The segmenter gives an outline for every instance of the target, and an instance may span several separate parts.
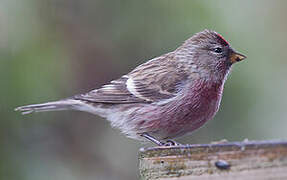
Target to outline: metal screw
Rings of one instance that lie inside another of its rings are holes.
[[[223,160],[219,160],[215,162],[215,166],[219,169],[223,170],[227,170],[230,169],[230,164],[227,162]]]

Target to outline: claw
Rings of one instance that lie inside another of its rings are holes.
[[[170,139],[166,141],[165,146],[178,146],[182,145],[182,144],[175,142],[177,141],[171,140]]]

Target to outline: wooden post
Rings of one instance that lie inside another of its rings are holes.
[[[188,145],[165,147],[161,147],[141,148],[139,154],[139,167],[141,178],[145,180],[155,179],[172,180],[206,180],[210,179],[215,180],[268,180],[272,179],[281,180],[287,180],[287,141],[245,141],[241,142],[235,142],[219,144],[210,144]]]

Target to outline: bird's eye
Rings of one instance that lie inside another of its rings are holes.
[[[222,53],[223,52],[222,48],[218,47],[213,50],[215,53]]]

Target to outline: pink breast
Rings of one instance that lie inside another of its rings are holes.
[[[217,111],[221,100],[221,96],[223,87],[223,83],[208,82],[206,81],[198,80],[197,82],[193,82],[190,86],[183,91],[181,95],[173,101],[161,107],[156,108],[156,112],[150,112],[151,118],[154,120],[149,121],[147,125],[153,133],[154,135],[159,137],[163,139],[176,137],[195,130],[202,126],[205,122],[213,118]]]

